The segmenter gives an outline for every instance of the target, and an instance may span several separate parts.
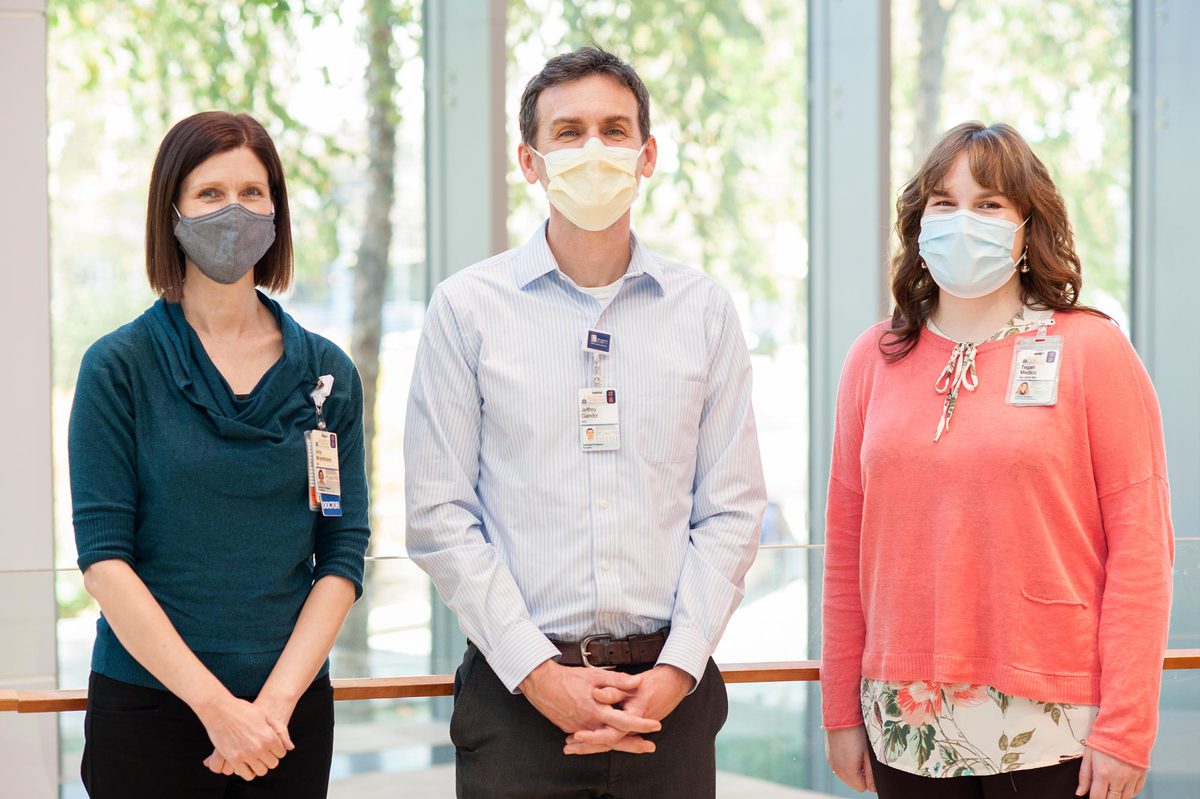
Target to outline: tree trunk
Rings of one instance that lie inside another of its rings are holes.
[[[392,0],[365,0],[365,36],[369,57],[367,72],[367,96],[369,112],[368,147],[368,167],[369,183],[365,224],[353,277],[353,307],[351,353],[362,378],[364,407],[364,439],[368,485],[374,495],[375,469],[376,400],[379,381],[383,309],[389,271],[389,254],[392,236],[391,212],[394,200],[397,111],[395,103],[396,71],[392,56],[396,15]],[[370,590],[351,610],[340,637],[339,674],[346,676],[366,676],[368,672],[368,621]],[[373,571],[368,562],[367,577]]]
[[[918,64],[918,81],[915,102],[915,125],[912,151],[914,170],[919,166],[941,132],[940,105],[944,73],[944,45],[950,16],[957,5],[957,0],[919,0],[918,14],[920,50]]]

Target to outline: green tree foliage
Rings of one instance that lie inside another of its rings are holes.
[[[743,289],[753,299],[776,299],[779,285],[771,243],[781,225],[803,232],[805,224],[806,86],[804,4],[786,0],[745,3],[734,0],[568,0],[553,2],[510,3],[509,42],[516,47],[530,43],[541,46],[543,59],[593,42],[631,62],[645,81],[651,94],[653,131],[663,145],[659,172],[643,185],[643,196],[634,227],[654,248],[701,267]],[[514,185],[510,203],[516,209],[541,200],[522,183]],[[529,74],[520,74],[510,85],[510,93],[518,96]],[[803,263],[804,247],[792,256]],[[529,231],[513,231],[522,241]]]
[[[141,241],[150,168],[158,144],[174,121],[201,110],[216,109],[252,113],[274,137],[286,170],[294,218],[307,220],[295,227],[297,275],[307,290],[320,294],[326,267],[337,255],[336,227],[340,205],[326,202],[332,188],[331,158],[339,152],[332,138],[309,130],[289,113],[285,97],[295,78],[295,30],[337,15],[338,4],[330,0],[266,0],[195,2],[168,0],[52,0],[48,5],[51,186],[55,339],[55,380],[60,385],[70,385],[83,350],[95,337],[129,319],[153,299],[146,288],[141,251],[130,252],[130,242]]]
[[[1104,294],[1128,308],[1129,197],[1131,173],[1130,65],[1131,43],[1131,5],[1129,0],[988,0],[941,0],[942,8],[951,9],[946,35],[938,133],[966,119],[1010,122],[1024,135],[1048,168],[1065,198],[1084,267],[1086,302],[1104,302]],[[916,0],[896,0],[893,9],[893,182],[898,186],[911,175],[921,154],[910,148],[921,121],[914,118],[920,84],[928,81],[917,72],[917,53],[924,43],[916,34]]]

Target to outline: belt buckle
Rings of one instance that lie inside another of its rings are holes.
[[[595,635],[589,635],[582,640],[579,645],[582,661],[585,667],[609,670],[614,669],[615,665],[599,666],[591,663],[589,659],[588,648],[591,643],[595,641],[612,641],[612,635],[606,634],[599,634]]]

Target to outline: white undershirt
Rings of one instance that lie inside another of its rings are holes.
[[[624,274],[614,282],[606,286],[598,287],[588,287],[578,286],[580,290],[594,297],[600,303],[602,307],[606,307],[618,290],[624,279]]]

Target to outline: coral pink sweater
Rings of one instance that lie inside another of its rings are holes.
[[[877,346],[886,324],[877,325],[858,339],[847,358],[840,384],[827,510],[822,686],[824,727],[832,729],[862,725],[859,677],[981,684],[1034,700],[1100,705],[1089,746],[1140,767],[1147,767],[1156,732],[1161,670],[1168,622],[1173,544],[1160,413],[1152,384],[1130,343],[1113,323],[1083,312],[1058,313],[1050,334],[1064,337],[1056,406],[1016,407],[1003,403],[1017,336],[979,345],[977,390],[961,392],[949,430],[934,442],[943,399],[932,387],[951,355],[953,343],[925,329],[913,352],[899,362],[887,364]]]

